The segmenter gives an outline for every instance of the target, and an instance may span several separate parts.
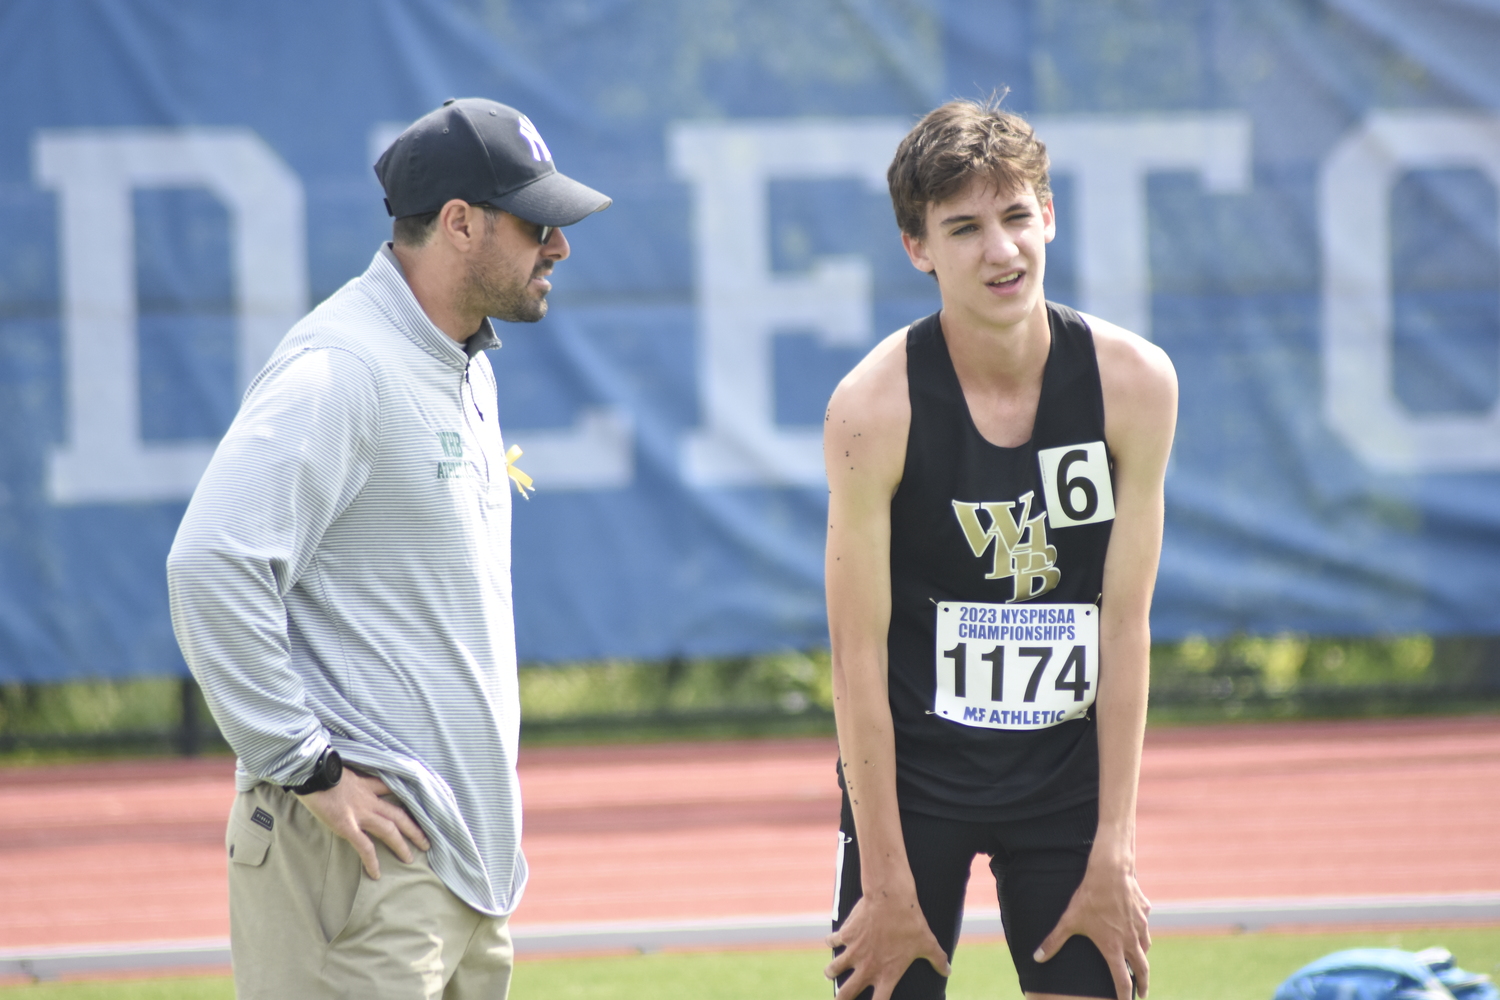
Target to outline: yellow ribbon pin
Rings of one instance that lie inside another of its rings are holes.
[[[529,499],[528,490],[534,491],[533,479],[514,464],[521,456],[523,452],[519,445],[512,444],[505,455],[507,474],[512,481],[523,498]]]

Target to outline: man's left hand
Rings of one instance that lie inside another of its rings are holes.
[[[1091,857],[1085,876],[1058,923],[1036,951],[1034,957],[1039,963],[1050,960],[1071,936],[1080,935],[1088,937],[1105,957],[1114,979],[1118,1000],[1132,1000],[1132,975],[1140,997],[1147,996],[1149,971],[1146,954],[1150,946],[1148,919],[1150,904],[1139,887],[1132,868],[1100,861]]]

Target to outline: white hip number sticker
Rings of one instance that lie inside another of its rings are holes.
[[[1102,440],[1093,442],[1041,450],[1037,452],[1047,509],[1049,527],[1054,529],[1112,520],[1115,515],[1112,483],[1106,446]]]
[[[935,657],[936,687],[934,713],[962,725],[997,729],[1028,730],[1047,728],[1082,716],[1095,700],[1098,664],[1098,608],[1091,604],[1006,604],[943,602],[937,604]]]

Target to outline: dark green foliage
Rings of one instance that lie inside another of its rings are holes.
[[[1290,634],[1275,636],[1234,636],[1213,642],[1199,637],[1153,647],[1151,721],[1159,723],[1265,718],[1319,718],[1500,710],[1500,638],[1405,636],[1355,639]],[[675,658],[657,662],[611,661],[523,667],[520,679],[524,740],[531,743],[622,741],[774,735],[828,735],[833,733],[831,663],[827,649],[711,659]],[[194,745],[182,728],[184,692],[178,679],[165,678],[42,685],[0,684],[0,760],[19,761],[106,753],[177,752]],[[225,748],[195,687],[186,692],[197,710],[197,750],[220,753]]]

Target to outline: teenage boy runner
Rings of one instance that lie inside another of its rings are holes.
[[[956,100],[929,113],[900,144],[887,176],[904,245],[914,266],[937,278],[942,311],[887,337],[839,384],[825,416],[825,457],[830,490],[826,569],[835,702],[844,795],[836,917],[828,976],[839,980],[838,1000],[942,997],[973,855],[990,854],[1011,952],[1028,998],[1119,997],[1147,993],[1148,903],[1135,881],[1134,820],[1148,681],[1149,609],[1161,544],[1164,475],[1175,426],[1176,378],[1166,354],[1129,331],[1044,300],[1045,245],[1056,234],[1045,148],[1024,121],[991,105]]]

